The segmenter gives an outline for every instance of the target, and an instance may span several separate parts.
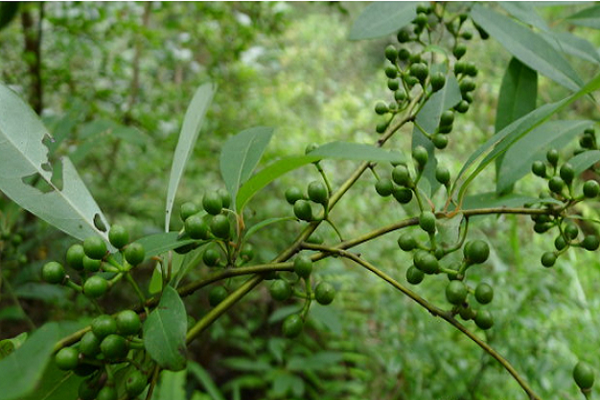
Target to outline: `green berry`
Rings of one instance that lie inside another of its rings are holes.
[[[469,76],[474,77],[478,74],[478,70],[477,66],[473,63],[471,62],[467,62],[465,65],[464,69],[464,73]]]
[[[124,336],[135,335],[141,330],[142,324],[140,318],[138,314],[132,310],[123,310],[116,315],[117,332]]]
[[[107,280],[100,276],[95,275],[88,278],[85,282],[83,286],[83,293],[87,296],[95,299],[100,297],[104,295],[107,291],[109,286]]]
[[[217,266],[219,262],[220,256],[220,254],[216,249],[212,248],[207,248],[203,254],[203,261],[207,266],[212,267]]]
[[[569,163],[564,163],[560,170],[560,176],[566,184],[570,184],[573,181],[575,173],[573,166]]]
[[[96,400],[117,400],[118,398],[117,392],[114,387],[108,386],[104,386],[98,393]]]
[[[465,101],[466,100],[461,100],[454,108],[457,112],[465,114],[469,109],[469,102]]]
[[[102,259],[106,255],[107,249],[106,243],[104,241],[100,236],[90,236],[84,240],[83,245],[84,251],[87,256],[93,259],[98,260]]]
[[[108,360],[112,361],[121,359],[125,357],[129,351],[126,339],[120,335],[114,334],[110,334],[103,339],[100,345],[101,351]]]
[[[303,322],[301,317],[297,314],[293,314],[286,317],[282,325],[282,332],[285,337],[289,338],[293,338],[298,336],[301,332],[303,328]]]
[[[426,251],[422,250],[418,250],[415,254],[413,260],[415,267],[427,274],[433,274],[439,272],[439,263],[436,257],[430,253]]]
[[[286,200],[290,205],[294,205],[296,201],[300,200],[304,197],[302,192],[299,188],[295,187],[293,187],[286,190],[285,195]]]
[[[210,307],[215,307],[223,301],[228,296],[228,292],[226,288],[223,286],[215,286],[210,289],[208,296]]]
[[[388,78],[393,79],[397,77],[398,75],[398,71],[396,67],[394,66],[389,66],[385,68],[385,73]]]
[[[269,289],[271,295],[274,300],[279,301],[286,301],[291,297],[292,293],[292,289],[290,285],[287,281],[280,279],[273,281]]]
[[[462,281],[458,280],[452,280],[446,287],[445,293],[447,298],[448,302],[454,305],[459,305],[463,303],[466,299],[468,292],[466,285]]]
[[[192,202],[184,202],[180,207],[180,216],[182,220],[183,221],[184,221],[189,217],[197,213],[199,210],[196,204]]]
[[[466,53],[467,49],[466,45],[460,43],[456,45],[453,50],[453,54],[456,58],[457,60],[462,58]]]
[[[398,165],[393,169],[392,174],[392,178],[395,183],[401,186],[409,186],[411,183],[411,179],[410,174],[408,168],[404,165]]]
[[[415,77],[416,78],[421,82],[423,82],[427,77],[429,73],[429,69],[425,63],[418,62],[411,65],[409,71],[410,75]]]
[[[387,85],[389,90],[394,91],[398,90],[400,86],[400,84],[399,80],[395,79],[390,79],[389,81],[388,79]]]
[[[223,206],[222,199],[218,192],[214,191],[216,192],[211,192],[207,193],[203,196],[202,203],[204,210],[209,214],[213,215],[217,215],[221,213]]]
[[[486,40],[489,38],[489,34],[483,28],[477,24],[474,24],[474,25],[478,32],[482,40]]]
[[[412,198],[413,194],[411,190],[407,188],[401,188],[395,187],[393,193],[394,198],[401,204],[406,204],[410,202]]]
[[[440,183],[444,185],[448,184],[450,180],[450,174],[449,170],[445,167],[440,165],[438,165],[436,169],[436,180]]]
[[[446,135],[442,134],[437,134],[433,136],[432,141],[435,147],[440,150],[446,148],[448,144],[448,138]]]
[[[314,220],[313,219],[313,217],[312,208],[309,202],[301,199],[297,201],[294,205],[294,213],[297,218],[301,220],[308,221]]]
[[[97,260],[87,257],[89,256],[84,256],[83,261],[83,267],[85,271],[92,273],[97,272],[100,270],[102,262],[101,260]]]
[[[113,225],[109,232],[109,240],[112,245],[118,249],[120,249],[127,245],[129,241],[129,234],[127,230],[123,226],[119,225]]]
[[[576,365],[573,371],[573,377],[578,387],[582,390],[590,390],[593,386],[595,378],[593,368],[588,364],[584,362],[579,361]]]
[[[397,39],[399,43],[404,43],[410,41],[410,32],[408,29],[404,28],[400,30],[397,35]]]
[[[598,249],[600,245],[600,241],[597,235],[588,235],[586,236],[585,236],[581,244],[581,246],[585,249],[589,251],[594,251]]]
[[[222,188],[221,188],[217,190],[217,194],[220,196],[223,208],[228,208],[231,204],[231,197],[228,191]]]
[[[91,331],[87,331],[84,335],[80,340],[79,345],[79,351],[86,356],[90,357],[94,357],[99,353],[100,349],[100,339]]]
[[[548,185],[549,190],[557,194],[561,193],[564,187],[565,183],[563,179],[557,176],[556,176],[554,177],[553,177],[549,180]]]
[[[428,20],[428,18],[426,14],[424,13],[418,13],[416,17],[413,21],[414,24],[421,28],[422,28],[427,24]]]
[[[79,271],[83,270],[83,260],[85,253],[83,246],[80,244],[74,244],[67,249],[66,258],[66,264],[70,267],[74,269]]]
[[[407,95],[404,89],[399,89],[395,91],[394,96],[394,98],[399,104],[407,99]]]
[[[416,162],[421,170],[427,164],[429,155],[428,154],[427,150],[424,146],[420,145],[418,145],[413,149],[412,154],[413,157]]]
[[[307,256],[303,255],[300,255],[295,258],[294,263],[294,272],[300,277],[305,279],[309,277],[312,272],[313,267],[313,263],[311,259]]]
[[[389,122],[387,121],[383,121],[379,123],[378,123],[376,127],[376,132],[381,134],[384,133],[389,125]]]
[[[444,87],[446,80],[446,78],[444,74],[440,72],[437,72],[433,74],[432,73],[430,81],[432,88],[432,92],[436,92],[440,90]]]
[[[389,196],[393,193],[394,189],[393,181],[387,178],[385,178],[377,181],[375,185],[375,188],[377,192],[380,196],[385,197]]]
[[[448,126],[453,124],[455,117],[454,112],[451,110],[447,110],[442,113],[440,117],[440,121],[439,125],[442,126]]]
[[[133,369],[127,376],[125,383],[125,387],[126,391],[130,398],[135,398],[142,393],[147,385],[147,378],[137,369]]]
[[[137,242],[133,242],[125,247],[124,254],[126,261],[133,266],[138,265],[144,261],[145,257],[145,250],[142,244]]]
[[[320,204],[327,204],[329,196],[327,188],[323,182],[319,181],[312,181],[308,186],[307,193],[308,191],[308,197],[314,202]]]
[[[57,366],[62,370],[72,370],[78,366],[79,362],[79,352],[75,348],[71,347],[65,347],[58,351],[55,357],[55,361]]]
[[[322,305],[327,305],[331,303],[334,299],[336,292],[334,287],[330,283],[322,281],[317,284],[315,288],[315,298],[318,303]]]
[[[460,82],[459,87],[462,94],[467,93],[472,91],[475,90],[476,86],[475,82],[472,79],[466,78]]]
[[[463,253],[466,260],[473,264],[479,264],[483,263],[488,259],[490,252],[489,245],[485,241],[481,240],[476,240],[467,242],[463,249]]]
[[[564,249],[567,245],[567,243],[565,239],[562,235],[558,236],[557,236],[554,242],[555,248],[559,251]]]
[[[425,275],[424,272],[418,269],[414,266],[410,266],[412,267],[409,267],[406,273],[406,278],[408,283],[415,285],[417,285],[423,281]]]
[[[572,240],[576,239],[579,233],[579,229],[577,227],[574,223],[569,223],[564,227],[564,232],[568,240]]]
[[[583,192],[585,197],[589,198],[593,198],[597,196],[600,192],[600,186],[597,181],[591,180],[589,180],[584,183],[583,188]]]
[[[52,261],[45,264],[42,269],[42,279],[48,283],[57,284],[62,283],[66,277],[66,273],[64,268],[59,262]]]
[[[434,233],[436,230],[436,218],[434,213],[429,211],[424,211],[419,217],[419,226],[426,232],[430,233]]]
[[[452,132],[453,126],[454,125],[440,125],[437,130],[437,133],[440,134],[448,134]]]
[[[476,288],[475,293],[475,297],[477,301],[481,304],[486,304],[490,303],[493,299],[494,293],[493,289],[489,284],[485,283],[480,283]]]
[[[195,240],[208,240],[210,231],[209,227],[204,218],[197,214],[187,218],[184,225],[185,231],[189,236],[191,238]]]
[[[385,50],[385,56],[390,62],[394,63],[396,60],[398,55],[398,51],[395,46],[391,45],[388,45]]]
[[[553,224],[551,223],[536,223],[534,226],[534,231],[539,234],[545,233],[546,232],[553,227]]]
[[[472,32],[468,31],[464,31],[461,35],[462,38],[466,40],[471,40],[473,35]]]
[[[91,329],[98,339],[102,340],[104,338],[109,335],[117,332],[117,327],[116,320],[111,316],[106,314],[102,314],[94,319],[91,324]]]
[[[554,252],[546,252],[542,255],[541,260],[541,262],[544,267],[551,267],[555,264],[557,257]]]
[[[417,242],[412,234],[408,233],[403,233],[398,239],[397,241],[398,245],[402,250],[407,252],[417,248]]]
[[[543,178],[545,178],[547,173],[546,170],[546,166],[543,162],[538,160],[539,161],[534,161],[532,165],[532,172],[537,176]]]
[[[546,153],[546,157],[548,161],[551,165],[556,166],[558,162],[559,156],[559,154],[557,150],[555,149],[551,149]]]
[[[389,110],[388,107],[384,102],[380,101],[378,102],[377,102],[375,106],[375,110],[376,114],[381,115],[385,114],[390,111]]]
[[[493,325],[493,318],[490,312],[486,310],[479,310],[475,316],[475,322],[478,327],[483,330],[485,330],[490,329]]]
[[[230,225],[229,218],[224,215],[220,214],[212,217],[210,224],[210,230],[217,238],[224,239],[228,239],[231,233],[230,230]]]
[[[454,71],[456,75],[458,75],[465,72],[466,63],[462,61],[457,61],[454,66]]]
[[[475,313],[473,309],[469,306],[467,305],[468,306],[461,305],[459,309],[459,314],[462,319],[466,321],[473,319],[475,317]]]
[[[252,245],[248,243],[244,246],[240,252],[240,257],[242,261],[247,262],[253,259],[254,257],[254,249]]]

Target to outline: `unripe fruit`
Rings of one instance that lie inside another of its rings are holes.
[[[444,87],[446,80],[446,78],[444,74],[440,72],[437,72],[433,74],[432,73],[430,82],[432,87],[432,92],[436,92],[440,90]]]
[[[109,361],[119,360],[125,357],[129,351],[126,339],[119,335],[115,334],[110,334],[103,339],[100,345],[101,351]]]
[[[298,336],[301,332],[303,328],[303,322],[300,316],[296,314],[293,314],[287,317],[286,317],[282,325],[282,332],[285,337],[289,338],[293,338]]]
[[[438,165],[436,169],[436,180],[440,183],[444,185],[448,184],[450,180],[450,174],[449,170],[445,167],[440,165]]]
[[[113,334],[117,332],[117,325],[115,319],[109,315],[103,314],[94,319],[91,324],[91,331],[95,334],[97,338],[101,340],[110,334]]]
[[[115,388],[110,386],[104,386],[98,393],[96,400],[117,400],[118,397]]]
[[[388,107],[384,102],[380,101],[378,102],[377,102],[375,106],[375,110],[376,114],[381,115],[385,114],[389,111]]]
[[[214,216],[210,222],[210,231],[218,238],[222,239],[226,239],[230,237],[230,224],[229,219],[224,215],[220,214]]]
[[[536,176],[544,178],[546,177],[546,166],[543,162],[538,160],[539,161],[534,161],[532,164],[532,171]]]
[[[467,62],[465,65],[464,69],[464,73],[469,76],[474,77],[478,74],[478,69],[476,65],[472,62]]]
[[[394,66],[389,66],[385,68],[385,73],[388,78],[393,79],[397,77],[398,75],[398,71],[396,67]]]
[[[553,252],[545,252],[542,256],[541,258],[541,262],[544,267],[551,267],[555,264],[557,257]]]
[[[419,217],[419,226],[426,232],[430,233],[434,233],[436,230],[436,218],[434,213],[429,211],[424,211]]]
[[[423,82],[427,77],[429,73],[429,69],[425,63],[422,63],[418,62],[416,63],[411,65],[409,71],[410,75],[415,77],[421,82]]]
[[[490,312],[486,310],[479,310],[476,315],[475,318],[475,322],[478,327],[483,330],[485,330],[490,329],[493,325],[493,318]]]
[[[398,52],[394,45],[388,45],[385,50],[385,56],[389,61],[393,63],[396,61],[398,54]]]
[[[219,262],[220,254],[217,250],[212,248],[207,248],[203,254],[203,261],[207,266],[211,267],[216,266]]]
[[[84,251],[87,256],[93,259],[98,260],[102,259],[105,255],[107,251],[107,247],[106,244],[102,238],[98,236],[90,236],[84,240],[83,245]]]
[[[555,248],[559,251],[564,249],[567,245],[567,243],[565,239],[562,235],[558,236],[557,236],[554,242]]]
[[[414,24],[421,28],[422,28],[427,24],[428,20],[428,18],[426,14],[424,13],[418,13],[416,17],[413,21]]]
[[[447,110],[442,113],[440,117],[440,121],[439,125],[442,126],[448,126],[453,124],[455,116],[454,117],[454,112],[450,110]]]
[[[231,197],[228,191],[222,188],[221,188],[217,190],[217,192],[221,199],[223,209],[224,208],[228,208],[231,204]]]
[[[94,357],[99,353],[100,349],[100,345],[101,341],[93,332],[89,331],[80,339],[79,346],[79,351],[86,356],[90,357]]]
[[[549,190],[557,194],[561,193],[565,183],[561,177],[556,176],[554,177],[553,177],[549,180],[548,185]]]
[[[467,49],[466,45],[460,43],[456,45],[453,50],[453,55],[458,59],[462,58],[466,53]]]
[[[375,185],[375,188],[377,192],[380,196],[385,197],[389,196],[393,193],[394,187],[392,180],[385,178],[377,181]]]
[[[293,187],[286,190],[285,195],[286,200],[290,205],[294,205],[296,201],[297,201],[303,198],[303,194],[301,190],[297,187]]]
[[[240,257],[244,262],[248,262],[254,258],[254,249],[252,245],[250,244],[246,244],[242,249],[240,253]]]
[[[589,180],[584,183],[583,188],[583,192],[585,197],[589,198],[593,198],[597,196],[600,192],[600,186],[597,181],[591,180]]]
[[[311,259],[307,256],[303,255],[300,255],[295,258],[294,263],[294,272],[300,277],[305,279],[309,277],[312,272],[313,264]]]
[[[411,201],[413,194],[411,190],[406,188],[401,188],[395,187],[393,193],[394,198],[400,203],[403,204],[409,203]]]
[[[97,260],[89,258],[88,256],[84,256],[83,259],[83,267],[85,271],[92,273],[97,272],[100,270],[102,262],[101,260]]]
[[[408,283],[415,285],[417,285],[423,281],[425,275],[424,272],[418,269],[414,266],[410,266],[412,267],[409,267],[406,273],[406,278]]]
[[[392,174],[392,178],[395,183],[401,186],[409,186],[411,182],[411,179],[410,174],[408,168],[404,165],[398,165],[393,169]]]
[[[576,239],[580,230],[577,227],[574,223],[568,223],[564,228],[564,232],[567,238],[567,239],[572,240]]]
[[[123,336],[136,335],[140,330],[142,326],[140,318],[138,314],[132,310],[123,310],[116,315],[117,332]]]
[[[477,301],[481,304],[486,304],[490,303],[493,299],[494,293],[493,289],[489,284],[485,283],[480,283],[476,288],[475,293],[475,297]]]
[[[563,180],[565,183],[569,184],[572,182],[575,173],[573,167],[570,163],[564,163],[560,170],[560,176]]]
[[[427,164],[429,155],[428,154],[427,149],[421,145],[418,145],[413,149],[412,154],[413,157],[421,169]]]
[[[70,246],[66,254],[66,264],[70,267],[76,270],[81,271],[83,268],[83,258],[85,255],[84,247],[80,244],[75,244]]]
[[[198,207],[195,203],[191,202],[184,202],[180,207],[180,216],[182,220],[183,221],[184,221],[189,217],[195,214],[199,211]]]
[[[378,123],[376,127],[376,132],[381,134],[384,133],[389,125],[389,122],[387,121],[383,121],[379,123]]]
[[[536,223],[534,226],[534,231],[539,234],[545,233],[546,232],[553,227],[553,224],[548,222],[549,223]]]
[[[145,250],[142,244],[136,242],[132,242],[126,247],[124,251],[124,255],[127,262],[133,266],[135,266],[143,262],[145,258]]]
[[[318,303],[322,305],[327,305],[331,303],[334,299],[336,292],[334,287],[330,283],[322,281],[323,282],[319,282],[315,288],[315,298]]]
[[[208,296],[210,307],[215,307],[223,301],[228,295],[227,289],[223,286],[215,286],[210,289]]]
[[[129,234],[127,230],[123,226],[119,225],[113,225],[109,232],[109,240],[112,245],[118,249],[120,249],[126,245],[129,241]]]
[[[399,43],[404,43],[409,41],[411,36],[409,30],[405,28],[404,28],[400,30],[397,35],[397,39]]]
[[[558,162],[559,156],[558,151],[555,149],[551,149],[546,153],[546,157],[548,161],[551,165],[556,166]]]
[[[311,221],[313,218],[312,210],[311,206],[309,202],[301,199],[297,201],[294,205],[294,213],[297,218],[301,220],[307,221]]]
[[[398,90],[400,86],[400,84],[399,80],[395,79],[390,79],[389,81],[388,79],[387,85],[389,90],[394,91]]]
[[[283,301],[287,300],[291,297],[292,293],[292,289],[290,285],[287,281],[280,279],[273,281],[269,289],[271,295],[274,300],[279,301]]]
[[[216,192],[209,192],[204,195],[202,200],[202,204],[204,209],[207,213],[212,215],[216,215],[220,213],[223,207],[221,196]]]
[[[415,254],[413,259],[415,267],[424,272],[428,274],[433,274],[439,272],[439,263],[436,257],[428,252],[423,250],[418,250]]]
[[[466,306],[461,306],[459,309],[459,314],[462,319],[466,321],[473,319],[475,317],[475,313],[473,309],[469,306],[465,307]]]
[[[59,262],[52,261],[45,264],[42,269],[42,279],[48,283],[57,284],[62,283],[66,277],[66,273],[64,268]]]
[[[98,298],[104,295],[108,289],[108,283],[105,279],[97,275],[95,275],[88,278],[85,282],[83,286],[83,293],[87,296],[91,298]]]
[[[598,249],[600,245],[600,241],[597,235],[588,235],[586,236],[585,236],[581,244],[583,248],[589,251],[594,251]]]
[[[327,204],[329,195],[327,188],[323,182],[319,181],[314,181],[309,184],[307,191],[309,198],[314,202],[320,204]]]
[[[588,364],[584,362],[579,361],[576,365],[573,371],[573,377],[578,387],[582,390],[588,390],[592,388],[594,383],[594,371],[592,367]]]
[[[464,78],[459,85],[460,91],[464,94],[472,91],[475,90],[476,86],[475,82],[468,78]]]
[[[404,251],[411,251],[416,248],[417,248],[417,242],[411,233],[404,233],[398,238],[397,242],[400,248]]]
[[[465,62],[461,61],[459,61],[455,63],[454,69],[455,75],[460,75],[458,74],[464,73],[466,65]]]
[[[79,352],[75,348],[71,347],[65,347],[58,351],[58,352],[55,356],[55,361],[57,366],[62,370],[72,370],[78,366],[79,360]]]
[[[459,305],[463,303],[466,299],[468,292],[466,285],[462,281],[458,280],[452,280],[446,287],[445,293],[447,298],[448,302],[454,305]]]
[[[485,241],[481,240],[476,240],[465,243],[467,244],[464,247],[463,252],[465,259],[474,264],[479,264],[483,263],[488,259],[490,251],[489,246]]]
[[[446,135],[442,134],[437,134],[433,136],[432,141],[435,147],[440,150],[446,148],[448,144],[448,138]]]
[[[147,384],[147,379],[139,370],[135,369],[128,374],[126,379],[125,384],[126,391],[130,398],[135,398],[143,392]]]
[[[186,219],[184,225],[185,231],[192,239],[197,240],[208,240],[210,231],[208,225],[203,218],[199,215],[193,215]]]
[[[469,102],[465,101],[466,100],[461,100],[454,108],[457,112],[462,113],[466,113],[469,109]]]

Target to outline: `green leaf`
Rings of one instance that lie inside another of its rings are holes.
[[[241,185],[248,180],[261,158],[273,134],[273,128],[263,127],[255,127],[243,131],[227,140],[223,147],[220,157],[220,164],[221,174],[228,190],[237,207],[237,193]]]
[[[498,104],[495,125],[495,131],[499,132],[508,125],[513,122],[532,111],[536,108],[537,92],[537,72],[513,57],[509,63],[503,78],[498,99]]]
[[[275,218],[270,218],[262,221],[256,224],[249,228],[244,236],[246,240],[259,230],[267,226],[281,222],[289,221],[293,221],[298,220],[294,217],[279,217]]]
[[[471,11],[471,15],[474,21],[481,26],[515,57],[528,66],[567,88],[573,90],[578,90],[582,85],[582,81],[565,58],[547,44],[546,40],[539,34],[507,17],[481,5],[476,4]]]
[[[570,159],[569,162],[572,165],[576,175],[580,174],[598,162],[600,162],[600,150],[592,150],[590,151],[586,151],[575,156]]]
[[[600,64],[600,55],[592,43],[585,39],[574,35],[568,32],[550,32],[546,33],[542,33],[542,35],[546,41],[558,51],[574,56],[586,61],[596,64]]]
[[[24,332],[13,338],[5,339],[0,341],[0,360],[4,358],[13,352],[17,349],[24,343],[28,336],[28,332]]]
[[[524,23],[532,26],[544,31],[550,30],[545,20],[540,17],[534,7],[535,3],[527,2],[503,1],[498,4],[514,17]]]
[[[600,29],[600,5],[594,5],[594,6],[587,8],[576,13],[572,15],[567,18],[568,21],[577,25]]]
[[[55,343],[59,338],[59,327],[54,323],[48,323],[36,331],[27,339],[23,345],[5,358],[0,361],[0,391],[3,400],[23,400],[24,397],[32,393],[41,379],[53,353]]]
[[[206,113],[212,101],[216,86],[211,83],[205,83],[197,89],[186,111],[178,142],[175,151],[169,179],[166,202],[165,230],[169,231],[170,220],[173,206],[177,190],[186,165],[192,153],[200,131]]]
[[[304,381],[297,376],[289,373],[290,372],[280,371],[276,376],[273,382],[272,391],[273,395],[277,397],[281,397],[288,398],[291,394],[297,398],[301,398],[303,395],[305,390]]]
[[[594,121],[579,120],[581,121],[550,121],[532,130],[525,136],[508,149],[504,155],[504,160],[498,174],[497,187],[497,192],[502,193],[515,182],[530,172],[532,163],[537,160],[543,160],[547,151],[551,148],[562,148],[585,129],[593,125]]]
[[[188,370],[196,377],[204,389],[208,394],[212,400],[225,400],[225,398],[219,390],[217,386],[208,373],[200,364],[194,362],[190,362],[188,366]]]
[[[136,240],[136,242],[142,244],[145,250],[145,257],[147,258],[164,253],[164,252],[178,248],[194,242],[196,240],[188,239],[178,239],[180,233],[176,232],[165,232],[163,233],[156,233]]]
[[[20,2],[18,1],[2,1],[0,4],[0,30],[4,29],[14,18],[18,14]]]
[[[466,210],[491,208],[508,207],[521,207],[528,203],[538,203],[543,202],[561,204],[560,202],[554,199],[546,199],[542,200],[536,197],[527,196],[527,195],[512,193],[507,195],[499,196],[497,193],[491,192],[481,193],[476,195],[468,196],[465,198],[462,209]]]
[[[272,366],[267,362],[263,360],[250,359],[241,357],[229,357],[221,361],[222,364],[227,367],[238,371],[251,372],[265,372],[271,370]]]
[[[186,365],[186,346],[187,314],[183,303],[176,290],[170,286],[166,286],[158,305],[150,314],[143,325],[144,344],[148,353],[157,364],[161,367],[168,370],[177,371],[184,369]]]
[[[353,25],[350,31],[349,40],[355,40],[372,39],[390,34],[399,30],[410,23],[416,16],[416,2],[373,2],[361,13]]]
[[[106,219],[68,158],[50,165],[47,154],[48,150],[42,141],[50,135],[33,110],[5,85],[0,84],[0,152],[0,172],[0,189],[13,201],[43,220],[72,236],[81,240],[93,235],[100,235],[108,242],[106,235],[95,227],[94,218],[98,217],[107,225]],[[43,189],[31,185],[31,180],[45,185]],[[52,169],[62,171],[53,175]]]
[[[185,388],[187,370],[177,371],[178,372],[166,371],[161,372],[160,376],[160,380],[156,390],[153,394],[152,400],[187,400]]]
[[[336,141],[321,146],[309,153],[308,156],[315,156],[321,159],[329,159],[352,160],[362,161],[383,162],[403,162],[404,158],[402,154],[397,152],[386,150],[372,145],[347,142]]]
[[[72,372],[66,372],[59,369],[53,361],[46,369],[42,378],[38,383],[34,392],[18,400],[57,400],[74,399],[78,398],[78,391],[80,383],[85,379],[78,376]]]

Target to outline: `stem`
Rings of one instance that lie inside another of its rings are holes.
[[[142,304],[146,304],[147,301],[145,296],[139,287],[137,283],[129,273],[125,274],[126,279],[131,285],[136,293]],[[149,314],[149,310],[145,305],[144,307],[145,311],[147,315]]]

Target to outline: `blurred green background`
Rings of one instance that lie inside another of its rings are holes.
[[[176,206],[186,201],[200,202],[204,192],[224,186],[219,174],[218,153],[228,136],[259,124],[277,128],[261,165],[283,156],[303,154],[306,144],[340,140],[370,143],[376,142],[374,104],[378,99],[391,100],[384,73],[384,50],[394,37],[360,42],[347,41],[350,26],[367,3],[192,2],[52,2],[21,4],[16,18],[0,31],[0,78],[37,109],[51,133],[60,141],[50,156],[69,155],[110,222],[124,224],[137,237],[163,230],[166,183],[185,109],[197,86],[211,80],[219,86],[178,193]],[[222,393],[225,398],[262,399],[499,399],[526,398],[517,384],[491,357],[446,323],[437,319],[372,275],[337,258],[317,263],[318,274],[334,283],[340,292],[331,306],[312,308],[309,326],[299,340],[283,340],[278,326],[283,317],[300,307],[292,301],[282,305],[271,300],[265,285],[236,307],[191,347],[190,356],[197,364],[180,374],[167,374],[156,398],[207,399]],[[600,264],[596,254],[572,250],[551,269],[542,268],[538,258],[552,247],[552,238],[533,234],[531,220],[520,215],[473,219],[469,237],[485,238],[492,246],[492,257],[473,276],[494,286],[497,295],[491,307],[496,324],[484,337],[519,370],[543,398],[581,399],[570,374],[579,357],[600,368],[597,349],[600,338],[599,301]],[[72,240],[0,196],[0,225],[3,236],[1,259],[0,338],[11,337],[49,320],[81,320],[80,316],[95,313],[88,302],[71,291],[40,283],[40,269],[46,258],[60,260]],[[496,102],[502,77],[510,56],[496,41],[481,42],[476,34],[465,57],[479,65],[475,101],[469,113],[458,118],[450,145],[439,158],[456,176],[467,156],[493,133]],[[365,174],[331,215],[347,239],[415,213],[414,205],[404,208],[375,194],[374,177]],[[291,186],[303,187],[319,175],[307,167],[283,177],[262,191],[248,207],[248,225],[267,218],[293,215],[282,194]],[[402,282],[411,259],[396,247],[397,234],[390,234],[357,249],[368,259]],[[263,230],[252,242],[262,262],[270,259],[288,244],[302,228],[294,221]],[[586,5],[539,7],[538,13],[558,31],[572,28],[561,19]],[[334,186],[344,181],[357,163],[324,161],[323,165]],[[542,77],[539,83],[538,104],[562,99],[568,92]],[[598,119],[598,109],[582,101],[559,117],[566,119]],[[438,305],[443,303],[445,281],[419,286],[417,292]],[[113,292],[103,305],[112,312],[136,301],[129,293]],[[200,292],[187,304],[190,315],[199,317],[208,309],[206,293]],[[519,191],[536,195],[543,186],[541,180],[528,176],[516,185]],[[494,190],[491,169],[476,180],[472,193]],[[390,146],[408,155],[411,134],[401,131]],[[600,46],[598,32],[578,27],[574,32]],[[577,59],[570,59],[576,69],[589,78],[595,69]],[[329,242],[337,238],[325,225],[320,232]],[[152,268],[149,264],[138,274],[141,281],[150,277]],[[595,209],[582,210],[588,216],[595,216]],[[181,222],[173,221],[171,229],[180,229]],[[392,169],[380,168],[379,174],[389,174]]]

